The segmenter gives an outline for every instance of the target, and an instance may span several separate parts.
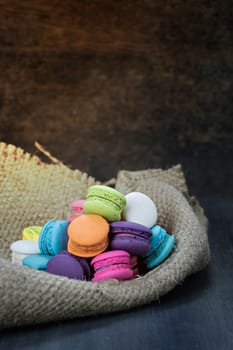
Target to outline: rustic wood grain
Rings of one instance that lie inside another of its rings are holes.
[[[35,152],[34,143],[37,139],[57,157],[73,168],[79,168],[103,181],[114,176],[120,168],[137,169],[152,167],[167,167],[181,161],[193,190],[208,194],[213,190],[220,193],[219,183],[213,175],[220,168],[230,163],[232,148],[232,85],[233,80],[232,61],[233,53],[232,8],[226,3],[200,1],[194,2],[173,1],[165,3],[161,1],[66,1],[61,3],[57,1],[0,0],[0,139],[21,146],[31,152]],[[210,155],[207,164],[200,156],[203,152]],[[228,166],[229,174],[233,175],[232,167]],[[211,191],[205,183],[212,183]]]

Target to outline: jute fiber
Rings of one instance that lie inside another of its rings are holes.
[[[11,263],[9,246],[12,242],[21,238],[23,228],[32,225],[42,225],[49,219],[67,219],[70,209],[70,203],[75,199],[86,197],[87,188],[96,183],[95,179],[77,170],[72,170],[61,163],[55,164],[45,164],[37,156],[33,156],[14,146],[0,143],[0,279],[0,328],[47,322],[112,312],[150,303],[171,290],[178,284],[182,283],[187,276],[205,267],[209,260],[209,247],[207,233],[207,220],[198,202],[189,196],[184,176],[180,164],[168,170],[154,169],[131,172],[122,170],[118,174],[116,180],[116,188],[124,194],[133,191],[140,191],[150,196],[157,206],[158,210],[158,223],[166,228],[168,232],[175,235],[176,243],[175,248],[169,258],[162,264],[145,275],[134,280],[121,282],[114,280],[110,280],[97,283],[73,280],[20,266]]]

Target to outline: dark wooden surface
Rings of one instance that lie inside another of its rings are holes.
[[[212,256],[211,263],[207,269],[189,278],[180,286],[156,303],[135,310],[104,316],[5,331],[0,334],[0,349],[7,349],[133,349],[218,349],[229,350],[233,348],[233,332],[232,233],[233,189],[232,185],[233,89],[233,8],[230,1],[141,1],[53,1],[0,0],[0,140],[23,147],[27,151],[40,155],[33,145],[37,139],[55,156],[71,167],[85,171],[100,180],[111,178],[121,169],[167,168],[178,163],[182,164],[190,191],[200,199],[209,219],[209,234]]]

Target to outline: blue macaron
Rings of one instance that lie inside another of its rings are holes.
[[[68,238],[67,230],[68,228],[69,222],[64,220],[49,220],[42,228],[41,232],[40,233],[38,242],[41,253],[47,255],[56,255],[67,248]]]
[[[53,257],[50,255],[38,254],[34,254],[25,257],[22,262],[23,265],[28,267],[31,268],[39,270],[46,270],[46,268],[48,261]]]
[[[151,241],[150,239],[150,244],[151,248],[149,252],[143,256],[145,262],[148,269],[151,269],[157,266],[163,262],[168,256],[171,252],[174,246],[175,240],[174,235],[171,235],[167,234],[166,230],[158,225],[156,225],[151,228],[152,234]]]

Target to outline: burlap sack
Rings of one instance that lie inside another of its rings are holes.
[[[0,205],[1,209],[0,242],[0,328],[22,325],[40,323],[55,320],[69,319],[88,315],[106,313],[127,309],[154,301],[183,281],[185,277],[205,267],[209,260],[209,248],[207,234],[207,221],[201,208],[195,199],[189,197],[183,173],[179,165],[165,171],[157,169],[132,172],[120,171],[116,180],[116,188],[125,194],[135,190],[146,193],[155,201],[158,208],[158,223],[174,234],[176,238],[176,245],[174,251],[165,262],[145,275],[132,281],[121,282],[114,280],[110,280],[98,283],[72,280],[12,264],[10,260],[10,252],[9,247],[12,242],[21,238],[23,228],[30,225],[43,225],[48,219],[66,219],[70,211],[69,205],[72,200],[86,196],[87,187],[97,182],[78,170],[73,171],[62,164],[45,164],[38,157],[33,156],[14,146],[0,143]]]

